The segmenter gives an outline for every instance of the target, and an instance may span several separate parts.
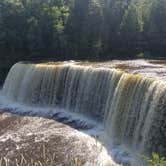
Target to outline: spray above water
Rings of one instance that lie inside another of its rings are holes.
[[[16,63],[11,69],[7,77],[2,90],[3,95],[12,101],[34,106],[50,107],[63,109],[68,112],[73,112],[80,113],[97,120],[103,123],[110,139],[114,141],[115,144],[120,144],[124,145],[130,149],[140,152],[150,153],[153,151],[157,152],[162,155],[166,155],[166,95],[166,82],[156,79],[149,78],[137,75],[128,74],[119,70],[100,67],[95,67],[92,65],[80,65],[73,62],[71,63],[60,63],[56,64],[52,63],[44,64],[45,63],[35,64]]]

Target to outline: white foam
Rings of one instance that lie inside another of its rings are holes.
[[[103,152],[98,156],[101,160],[102,157],[104,161],[104,156],[105,154],[105,158],[107,153],[112,157],[110,158],[114,158],[116,162],[123,164],[130,163],[136,163],[138,162],[138,158],[131,154],[134,152],[129,152],[129,150],[123,146],[121,145],[115,145],[111,142],[106,133],[102,124],[97,122],[94,120],[83,116],[83,115],[70,112],[60,109],[56,108],[48,108],[34,107],[25,105],[15,102],[9,100],[1,94],[0,95],[0,108],[2,111],[5,110],[11,111],[13,113],[29,115],[33,114],[38,115],[44,117],[50,115],[52,115],[57,112],[61,111],[67,116],[71,116],[77,118],[82,119],[91,123],[95,124],[95,127],[91,129],[87,130],[80,130],[85,133],[73,133],[74,135],[75,136],[80,137],[80,134],[82,135],[81,138],[85,138],[86,140],[87,135],[85,134],[87,134],[93,137],[96,141],[99,140],[104,147]],[[16,137],[7,136],[3,136],[1,137],[0,138],[0,142],[4,142],[10,139],[14,141],[15,142],[19,142],[20,140]],[[35,140],[35,142],[40,142],[39,138],[37,136]],[[31,136],[33,134],[31,133],[27,133],[27,136]]]

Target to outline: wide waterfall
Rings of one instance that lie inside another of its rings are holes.
[[[166,155],[166,82],[158,79],[150,78],[135,74],[129,74],[120,70],[110,68],[98,67],[93,67],[93,65],[77,65],[73,63],[40,63],[36,64],[24,63],[16,63],[11,69],[7,77],[2,90],[3,94],[12,100],[21,103],[34,106],[55,107],[62,108],[66,111],[80,113],[103,122],[106,131],[111,139],[118,144],[123,144],[131,149],[134,149],[141,152],[157,152],[162,155]]]

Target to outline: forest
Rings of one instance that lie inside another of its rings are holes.
[[[21,60],[43,60],[47,59],[56,60],[79,59],[98,60],[105,60],[122,58],[124,59],[128,58],[159,57],[163,57],[166,50],[166,0],[0,0],[0,57],[2,62],[0,75],[6,71],[6,66],[9,66],[15,62]]]

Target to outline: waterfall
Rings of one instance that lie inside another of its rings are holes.
[[[13,101],[30,105],[62,108],[68,111],[85,114],[85,115],[102,121],[109,136],[116,144],[124,144],[130,148],[138,150],[142,152],[150,152],[154,151],[166,156],[166,82],[156,79],[149,78],[137,75],[128,74],[119,70],[99,67],[93,67],[93,65],[77,65],[73,63],[44,63],[32,64],[16,63],[11,69],[7,77],[2,90],[3,94]]]

